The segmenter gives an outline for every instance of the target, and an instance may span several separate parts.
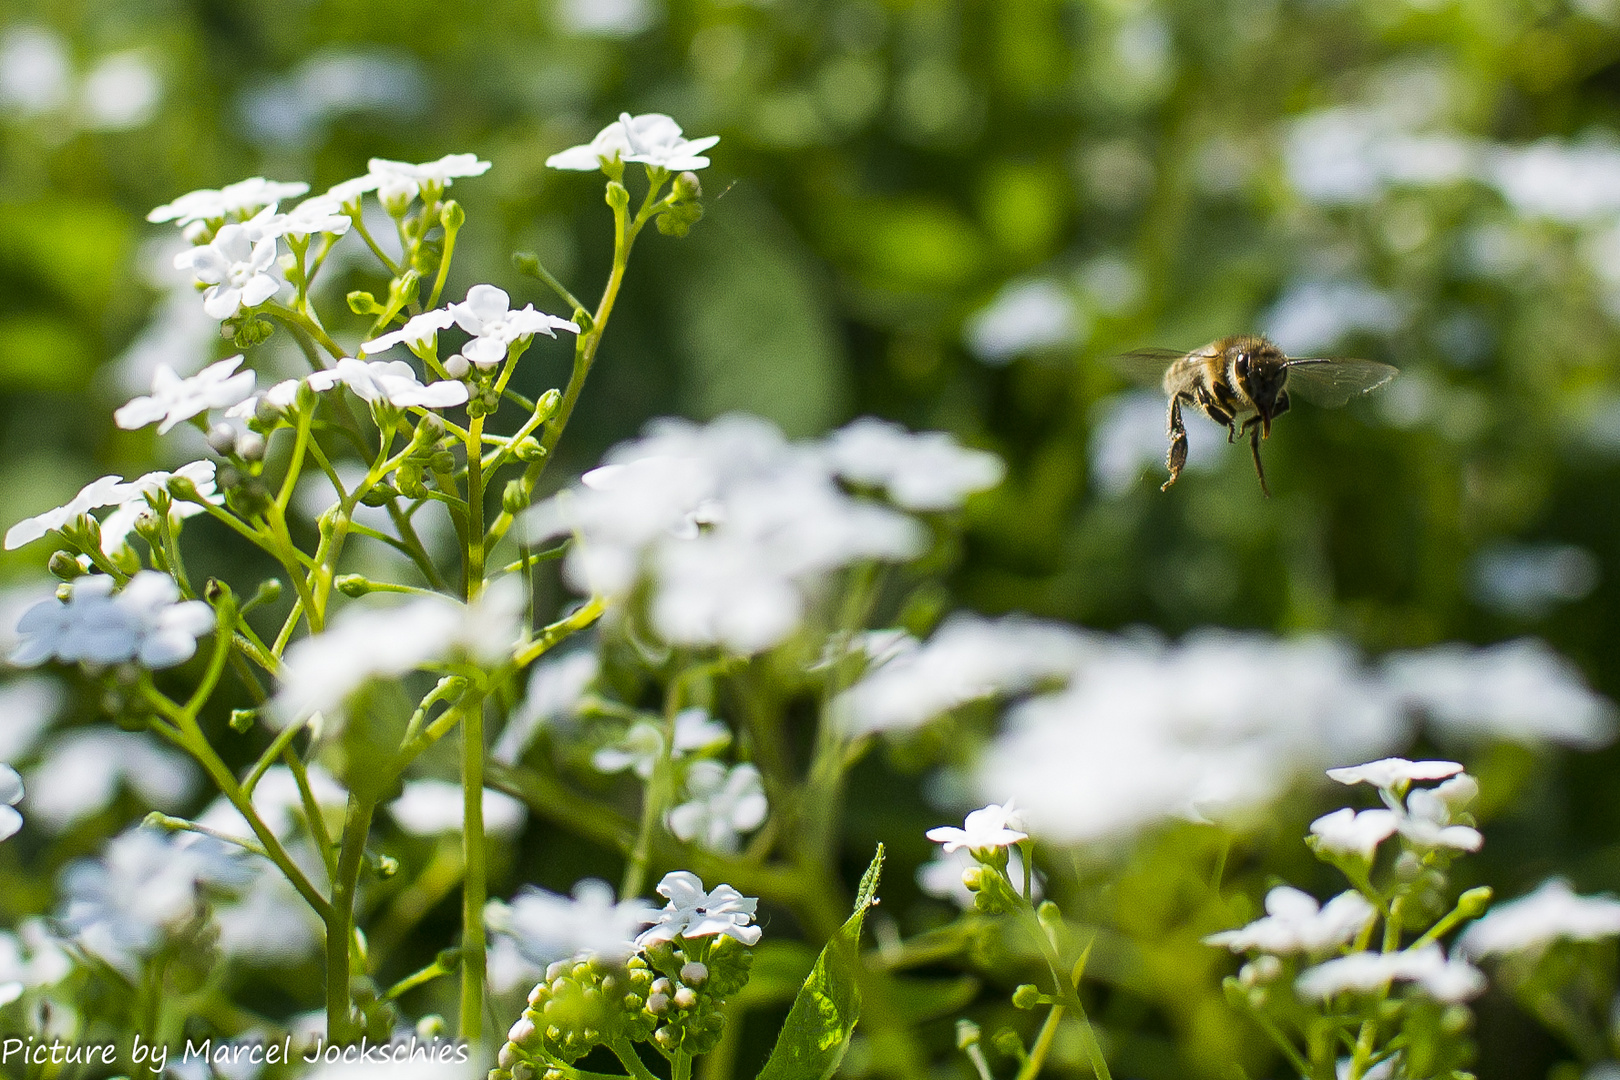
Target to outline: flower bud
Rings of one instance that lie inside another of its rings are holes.
[[[233,709],[230,714],[229,725],[235,732],[244,733],[251,729],[257,718],[257,709]]]
[[[373,584],[365,576],[358,574],[344,574],[336,577],[333,584],[343,595],[354,598],[366,595],[372,591]]]
[[[679,1034],[668,1025],[654,1032],[654,1040],[666,1050],[674,1050],[679,1042]]]
[[[1480,886],[1465,891],[1458,899],[1456,906],[1458,913],[1465,918],[1476,918],[1483,914],[1489,906],[1494,894],[1492,888],[1488,886]]]
[[[530,463],[541,460],[545,455],[545,451],[537,439],[530,435],[525,437],[517,442],[512,450],[514,455],[519,461]]]
[[[207,443],[214,452],[223,456],[229,456],[236,451],[237,432],[231,425],[224,423],[217,423],[211,427],[207,435]]]
[[[440,219],[446,230],[452,232],[460,229],[465,221],[465,211],[456,200],[446,200],[440,210]]]
[[[525,484],[520,480],[515,479],[508,482],[503,490],[502,501],[502,508],[506,513],[515,515],[529,506],[531,500]]]
[[[1472,1022],[1472,1015],[1468,1007],[1458,1004],[1453,1004],[1445,1009],[1441,1016],[1440,1023],[1440,1028],[1443,1033],[1454,1036],[1459,1035],[1468,1030]]]
[[[65,582],[74,580],[88,572],[88,567],[85,563],[80,561],[83,557],[74,557],[67,552],[59,550],[53,553],[48,562],[48,570],[52,575]]]
[[[676,1007],[684,1010],[692,1008],[697,1003],[697,994],[690,986],[682,986],[674,992],[673,1002]]]
[[[266,450],[266,441],[263,435],[250,431],[241,435],[237,441],[236,449],[239,456],[248,461],[255,462],[262,460]]]
[[[1021,1010],[1032,1010],[1038,1006],[1040,995],[1038,988],[1033,984],[1026,983],[1018,986],[1012,996],[1012,1005]]]
[[[1002,1028],[993,1037],[991,1041],[994,1048],[1004,1056],[1022,1060],[1027,1054],[1021,1036],[1011,1028]]]
[[[707,966],[701,962],[691,961],[683,965],[679,973],[680,980],[684,983],[691,986],[701,986],[707,980],[709,973]]]
[[[177,500],[196,503],[204,501],[203,500],[194,482],[188,477],[180,475],[173,475],[167,481],[166,488],[170,495]],[[218,471],[218,480],[221,487],[235,486],[240,480],[240,473],[226,466]]]
[[[681,201],[693,200],[701,197],[702,193],[700,180],[696,173],[691,171],[683,171],[676,176],[672,185],[672,192],[676,200]]]
[[[471,364],[463,355],[457,353],[444,360],[443,366],[447,374],[453,379],[460,379],[465,378],[471,369]]]
[[[957,1019],[956,1028],[956,1045],[959,1050],[965,1050],[980,1043],[981,1029],[979,1025],[967,1018]]]
[[[529,1041],[536,1037],[538,1033],[534,1024],[527,1017],[518,1019],[508,1031],[508,1041],[523,1046],[528,1045]],[[502,1062],[503,1067],[510,1067],[507,1063]]]
[[[501,1047],[497,1057],[497,1065],[500,1069],[511,1070],[519,1061],[517,1049],[509,1042]],[[525,1021],[519,1021],[520,1025]]]
[[[618,180],[610,180],[606,186],[605,199],[608,205],[618,211],[625,211],[629,204],[629,193],[623,184]]]
[[[436,473],[448,473],[455,469],[456,461],[454,454],[446,450],[440,450],[431,455],[428,460],[430,470]]]
[[[349,292],[346,296],[347,304],[353,313],[363,316],[380,315],[386,310],[375,298],[370,292],[359,290]]]
[[[1422,872],[1422,862],[1416,854],[1410,851],[1405,851],[1397,859],[1393,868],[1395,876],[1402,881],[1414,881]]]
[[[649,1012],[655,1015],[661,1015],[669,1009],[670,999],[666,993],[656,992],[648,996],[645,1008]]]

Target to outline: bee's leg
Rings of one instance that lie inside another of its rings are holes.
[[[1270,498],[1270,493],[1266,481],[1259,448],[1259,444],[1261,436],[1261,427],[1257,424],[1245,423],[1245,427],[1249,428],[1252,456],[1261,488],[1265,497]]]
[[[1275,405],[1271,414],[1273,419],[1289,411],[1291,404],[1290,398],[1285,389],[1277,394]]]
[[[1181,412],[1181,395],[1172,395],[1169,401],[1167,420],[1167,431],[1170,441],[1167,457],[1167,468],[1170,476],[1161,487],[1161,491],[1165,491],[1176,482],[1187,460],[1188,450],[1187,434]]]

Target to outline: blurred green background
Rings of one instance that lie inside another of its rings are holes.
[[[645,238],[553,482],[562,482],[655,415],[754,411],[803,436],[868,413],[953,432],[1008,459],[1008,482],[974,506],[951,602],[991,613],[1017,609],[1107,629],[1145,623],[1173,634],[1202,624],[1342,634],[1371,653],[1451,639],[1546,638],[1608,695],[1620,694],[1615,596],[1620,584],[1620,4],[1613,0],[917,0],[631,0],[8,2],[0,12],[0,512],[5,523],[61,502],[91,477],[189,458],[185,444],[117,430],[110,417],[162,361],[186,371],[232,351],[167,264],[174,235],[143,214],[183,192],[259,175],[324,187],[362,172],[370,155],[414,161],[474,150],[495,168],[453,189],[469,212],[448,297],[486,280],[556,311],[556,301],[510,268],[513,249],[532,249],[581,297],[594,298],[607,269],[610,219],[597,178],[545,170],[546,155],[587,139],[621,111],[671,113],[690,135],[722,135],[703,178],[709,214],[688,239]],[[1226,958],[1195,943],[1204,926],[1177,903],[1177,866],[1204,864],[1193,837],[1175,833],[1130,857],[1096,913],[1138,941],[1146,958],[1102,1014],[1120,1041],[1118,1076],[1226,1076],[1229,1059],[1266,1074],[1261,1038],[1218,995]],[[1194,469],[1162,495],[1163,403],[1129,388],[1103,358],[1142,345],[1185,347],[1255,329],[1272,332],[1291,353],[1369,356],[1403,369],[1388,390],[1339,412],[1296,407],[1265,447],[1274,499],[1262,499],[1245,452],[1194,426]],[[1471,872],[1511,896],[1560,871],[1585,890],[1620,889],[1620,800],[1613,753],[1554,758],[1499,750],[1479,768],[1504,805]],[[1481,1076],[1541,1076],[1563,1053],[1502,1001],[1485,1000]],[[1234,888],[1256,897],[1275,872],[1320,885],[1296,839],[1318,803],[1291,807],[1234,859]],[[921,803],[855,790],[851,850],[937,823]],[[559,346],[524,362],[525,392],[563,381],[567,352]],[[584,855],[510,873],[557,888],[590,869]],[[38,548],[0,560],[8,584],[40,579]],[[48,878],[6,903],[11,915],[48,906]],[[901,841],[896,917],[922,842]]]

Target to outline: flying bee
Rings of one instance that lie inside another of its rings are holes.
[[[1359,359],[1291,358],[1269,339],[1256,334],[1224,337],[1192,352],[1152,348],[1133,351],[1118,358],[1121,370],[1139,381],[1157,380],[1168,398],[1167,431],[1170,442],[1167,458],[1169,477],[1160,490],[1166,490],[1177,480],[1187,460],[1188,444],[1181,408],[1196,407],[1216,423],[1228,428],[1228,441],[1247,433],[1262,492],[1269,497],[1259,450],[1260,439],[1268,438],[1273,420],[1290,409],[1291,393],[1320,406],[1339,407],[1354,397],[1387,384],[1399,371],[1391,365]]]

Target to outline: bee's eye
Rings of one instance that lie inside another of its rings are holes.
[[[1243,376],[1248,375],[1249,365],[1247,354],[1240,353],[1235,362],[1235,368],[1238,375]]]

